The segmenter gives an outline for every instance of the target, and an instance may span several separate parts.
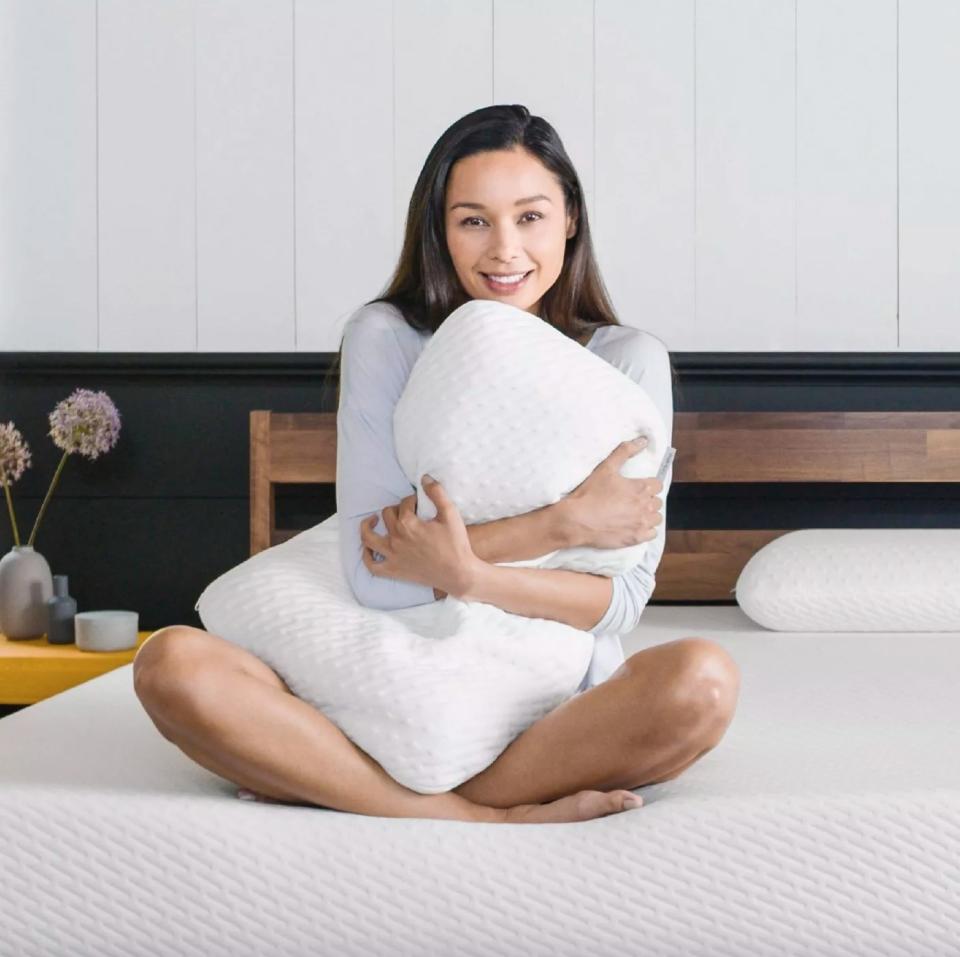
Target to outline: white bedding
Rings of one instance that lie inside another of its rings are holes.
[[[638,630],[622,639],[627,653],[690,634],[712,638],[733,653],[743,673],[739,710],[720,745],[674,781],[642,789],[645,807],[593,821],[561,825],[479,825],[445,821],[375,818],[335,811],[239,801],[232,785],[195,764],[157,732],[133,694],[130,665],[0,720],[0,956],[5,957],[135,957],[139,955],[418,955],[522,957],[576,955],[746,956],[751,955],[955,955],[960,953],[960,634],[783,634],[761,630],[735,607],[648,607]]]

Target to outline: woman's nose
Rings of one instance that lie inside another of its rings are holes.
[[[520,245],[519,235],[513,228],[507,227],[491,231],[489,253],[491,260],[502,262],[508,264],[519,255]]]

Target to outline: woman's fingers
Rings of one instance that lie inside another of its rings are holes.
[[[396,527],[398,519],[398,510],[397,506],[387,506],[382,511],[383,520],[386,528],[388,538],[393,538],[396,534]]]
[[[454,504],[448,496],[440,483],[426,475],[422,477],[422,483],[424,489],[436,506],[438,515],[448,515],[454,507]]]
[[[625,462],[641,451],[648,443],[646,437],[640,436],[634,439],[621,442],[608,456],[606,460],[610,465],[618,471]]]
[[[386,554],[385,550],[389,539],[373,531],[378,519],[377,513],[363,520],[360,529],[362,543],[371,549],[381,552],[381,554]]]
[[[380,577],[391,577],[391,573],[387,566],[386,561],[377,561],[374,556],[374,551],[365,546],[362,549],[362,561],[366,568],[373,574]]]

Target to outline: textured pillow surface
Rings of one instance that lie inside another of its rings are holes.
[[[453,599],[388,612],[359,605],[344,574],[339,555],[337,515],[250,558],[219,576],[205,588],[195,605],[205,629],[251,652],[279,674],[293,693],[321,711],[398,782],[423,794],[449,791],[489,766],[515,737],[573,694],[591,662],[594,635],[558,621],[514,615],[490,604]],[[468,522],[509,516],[554,500],[584,479],[620,440],[642,433],[651,436],[651,449],[625,463],[642,477],[651,475],[665,448],[664,422],[652,401],[630,378],[540,320],[511,306],[474,300],[447,317],[440,331],[459,315],[432,357],[428,353],[439,331],[425,347],[411,373],[411,382],[424,357],[434,378],[415,382],[416,395],[397,418],[396,453],[418,479],[426,471],[442,482]],[[508,402],[480,402],[484,382],[519,377],[521,367],[525,373]],[[587,549],[571,560],[588,570],[611,574],[624,560],[607,561],[607,550]],[[461,351],[481,360],[486,379],[458,379]],[[436,516],[430,499],[419,489],[418,513],[426,520]],[[500,421],[512,416],[510,401],[523,408],[523,417],[513,418],[516,435]],[[462,432],[448,429],[445,415],[431,412],[440,406],[451,411]],[[524,324],[518,337],[504,338],[504,327],[519,318]],[[457,390],[478,400],[465,414]],[[499,435],[492,445],[482,434],[486,423]],[[565,376],[544,373],[550,362],[564,368]],[[564,415],[576,426],[571,433],[563,431]],[[525,489],[528,483],[539,489],[531,497]],[[549,360],[535,358],[538,345]],[[547,425],[536,425],[536,408]],[[433,455],[432,436],[442,451]]]
[[[757,551],[743,568],[736,585],[736,601],[751,619],[770,630],[800,632],[919,632],[960,631],[960,529],[805,529],[784,534]]]
[[[400,783],[423,794],[449,791],[490,765],[514,737],[572,695],[586,671],[593,651],[593,635],[562,623],[513,615],[486,603],[465,603],[452,598],[392,612],[366,608],[356,601],[342,570],[338,549],[338,523],[336,514],[312,528],[255,555],[207,585],[195,606],[205,629],[253,653],[281,676],[293,693],[320,710]]]
[[[396,455],[410,483],[417,488],[418,514],[426,520],[435,516],[435,508],[419,482],[425,472],[441,483],[468,525],[524,513],[558,501],[583,481],[620,442],[645,434],[649,445],[622,465],[621,474],[635,479],[654,476],[668,446],[668,429],[648,392],[627,375],[528,311],[490,300],[472,300],[451,313],[427,343],[412,370],[393,414]],[[642,560],[650,541],[619,549],[565,548],[534,559],[501,564],[564,568],[612,576],[624,573]]]

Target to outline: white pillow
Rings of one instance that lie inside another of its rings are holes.
[[[400,783],[423,794],[449,791],[489,766],[518,734],[574,694],[586,671],[594,648],[593,634],[558,621],[514,615],[491,604],[446,599],[395,611],[369,609],[356,602],[340,562],[337,515],[291,539],[251,557],[207,585],[196,605],[204,628],[255,654],[282,677],[293,693],[317,708]],[[650,476],[665,450],[665,427],[654,403],[632,379],[542,321],[514,307],[486,300],[469,302],[449,316],[415,363],[396,418],[395,447],[414,485],[426,471],[442,482],[468,522],[511,515],[552,502],[578,484],[620,441],[645,432],[651,445],[628,462],[632,475]],[[610,574],[636,560],[637,547],[613,552],[587,548],[548,556],[552,562]],[[420,490],[420,516],[433,518],[432,501]]]
[[[739,576],[735,587],[737,603],[751,619],[770,630],[798,632],[921,632],[960,631],[960,529],[806,529],[788,533],[768,543],[751,557]]]
[[[464,603],[451,598],[390,612],[363,607],[353,596],[339,561],[337,514],[314,527],[257,554],[219,576],[205,588],[196,605],[204,628],[256,655],[282,677],[293,693],[319,710],[402,785],[421,793],[442,793],[453,789],[491,764],[512,739],[572,695],[589,666],[594,644],[593,635],[562,623],[513,615],[487,603]]]
[[[419,483],[426,472],[442,484],[468,525],[525,513],[560,500],[583,481],[619,442],[647,434],[648,446],[621,466],[621,475],[636,478],[654,477],[668,447],[668,428],[649,394],[632,378],[529,312],[493,300],[472,300],[452,312],[428,341],[412,370],[393,414],[397,459],[418,495],[417,513],[426,520],[436,516],[434,505]],[[580,547],[554,551],[534,559],[501,564],[564,568],[611,576],[622,574],[640,562],[653,541],[616,549]]]

